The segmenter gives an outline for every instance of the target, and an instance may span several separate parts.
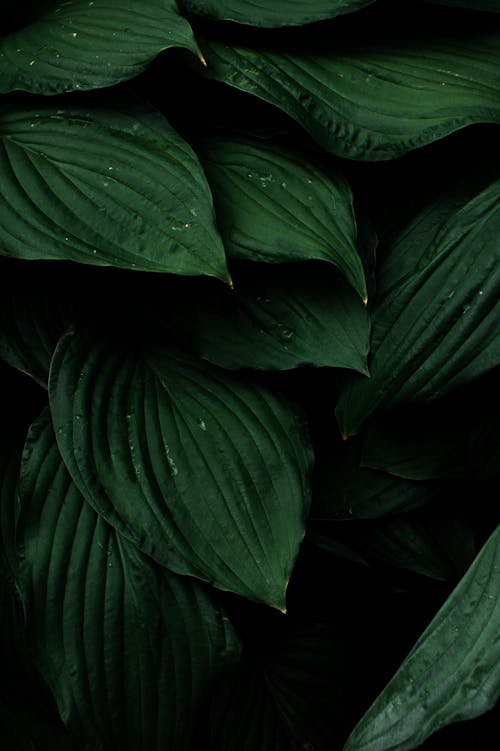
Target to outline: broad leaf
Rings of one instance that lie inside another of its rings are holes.
[[[388,409],[402,404],[430,401],[476,378],[500,363],[500,342],[497,322],[500,309],[500,276],[496,271],[500,258],[500,246],[497,241],[500,224],[500,181],[496,181],[452,216],[439,234],[439,238],[418,270],[390,288],[389,292],[378,301],[372,317],[372,340],[370,365],[371,379],[354,376],[344,383],[337,409],[337,416],[343,434],[350,435],[357,433],[368,416],[378,409]]]
[[[176,572],[196,576],[221,588],[284,609],[285,591],[304,532],[304,525],[309,503],[309,474],[312,457],[303,421],[289,402],[269,389],[163,347],[151,347],[141,350],[89,332],[62,337],[52,363],[49,384],[52,414],[62,455],[77,485],[98,512],[149,555]]]
[[[253,46],[232,46],[214,39],[203,41],[202,48],[208,63],[207,75],[270,102],[289,114],[323,147],[334,154],[351,159],[372,160],[390,159],[431,142],[469,124],[481,122],[500,122],[500,104],[497,93],[500,82],[500,25],[495,21],[481,19],[460,27],[448,22],[441,30],[437,24],[409,24],[407,12],[388,36],[386,10],[365,31],[353,23],[291,33],[271,46],[264,41]]]
[[[366,287],[362,264],[356,248],[356,227],[350,187],[338,172],[326,170],[317,159],[306,153],[263,139],[215,135],[207,138],[195,140],[195,146],[213,192],[218,222],[228,256],[244,260],[270,262],[284,262],[311,259],[328,261],[338,267],[361,297],[366,298]]]
[[[4,93],[19,90],[44,94],[56,94],[64,92],[102,88],[130,79],[143,71],[161,51],[173,47],[181,47],[196,53],[198,49],[188,22],[180,15],[175,0],[140,0],[129,5],[118,0],[75,0],[63,3],[46,0],[34,7],[31,18],[21,18],[25,25],[0,39],[0,92]]]
[[[500,695],[500,600],[498,584],[500,565],[500,525],[489,539],[468,571],[425,631],[392,679],[351,734],[344,751],[407,751],[416,748],[438,729],[451,723],[476,717],[494,706]]]
[[[50,687],[62,717],[80,747],[87,749],[103,748],[148,749],[190,748],[197,717],[215,674],[232,655],[236,644],[229,622],[223,616],[213,598],[195,581],[163,570],[124,539],[86,503],[69,476],[58,451],[50,416],[46,412],[32,427],[24,452],[20,486],[22,506],[19,536],[21,558],[20,583],[28,601],[29,635],[37,668]]]
[[[167,285],[162,277],[155,286],[148,286],[143,288],[143,321],[150,333],[156,329],[160,336],[165,333],[169,340],[224,368],[233,369],[249,368],[268,370],[283,370],[308,365],[350,368],[366,374],[370,324],[367,310],[359,298],[337,271],[318,264],[299,264],[272,266],[246,263],[231,267],[234,290],[211,280],[187,280]]]
[[[374,0],[310,0],[305,4],[302,0],[277,0],[271,4],[265,0],[179,0],[179,8],[195,14],[221,20],[231,20],[241,24],[246,24],[262,27],[276,27],[298,25],[315,22],[355,11],[374,2]]]
[[[148,104],[130,95],[105,94],[74,99],[70,97],[47,101],[19,96],[5,98],[0,108],[0,167],[3,177],[0,189],[0,253],[25,259],[63,259],[101,266],[108,265],[144,270],[194,275],[205,274],[227,279],[223,247],[215,226],[211,194],[196,156],[159,113]]]

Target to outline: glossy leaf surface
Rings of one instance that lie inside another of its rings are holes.
[[[345,751],[408,751],[417,747],[439,728],[451,723],[476,717],[494,706],[500,695],[500,599],[498,589],[500,569],[500,526],[489,539],[466,574],[422,635],[395,675],[353,731],[345,747]]]
[[[363,299],[367,296],[363,269],[356,245],[357,233],[350,188],[340,173],[329,172],[306,153],[267,140],[218,136],[196,140],[196,148],[213,192],[218,222],[227,253],[231,257],[245,260],[267,262],[282,262],[305,260],[324,260],[338,267]]]
[[[196,156],[159,113],[144,101],[124,93],[53,100],[36,100],[22,96],[5,98],[0,107],[0,167],[3,177],[0,193],[0,250],[2,254],[24,259],[62,259],[95,265],[110,265],[133,269],[194,275],[205,274],[227,279],[223,247],[215,226],[211,194]]]
[[[386,410],[406,403],[431,401],[478,377],[500,362],[500,345],[497,322],[500,309],[500,276],[497,271],[500,255],[497,237],[500,226],[500,182],[496,181],[452,216],[441,230],[438,240],[430,249],[430,257],[422,261],[418,270],[393,287],[377,304],[373,314],[370,367],[371,380],[355,377],[345,381],[337,408],[337,417],[344,435],[357,433],[368,416],[378,409]]]
[[[223,287],[220,283],[205,280],[187,281],[181,286],[159,284],[145,289],[143,308],[148,331],[158,330],[158,337],[163,336],[209,361],[228,369],[286,370],[308,365],[348,368],[367,374],[370,324],[367,310],[358,296],[336,270],[320,264],[267,265],[248,263],[230,267],[234,288]]]
[[[173,47],[181,47],[197,53],[197,46],[188,22],[180,15],[175,0],[141,0],[127,5],[119,0],[74,0],[62,3],[46,0],[33,9],[33,18],[23,18],[25,25],[0,39],[0,93],[6,93],[17,89],[37,94],[56,94],[64,92],[102,88],[133,78],[143,71],[161,51]],[[18,10],[20,18],[24,13],[22,8]]]
[[[456,28],[452,23],[432,31],[427,23],[408,30],[408,18],[400,20],[388,35],[386,16],[382,15],[368,33],[358,30],[354,23],[346,29],[302,30],[273,45],[263,42],[254,47],[224,44],[213,39],[203,41],[202,48],[208,63],[207,75],[270,102],[289,114],[326,150],[343,157],[362,160],[381,160],[394,158],[472,123],[500,121],[500,108],[497,92],[500,81],[500,28],[497,22],[484,23],[483,17],[466,26]]]
[[[199,583],[160,568],[120,535],[87,504],[72,481],[60,457],[49,415],[45,413],[32,427],[24,452],[20,488],[22,507],[19,535],[21,558],[20,583],[28,602],[29,638],[38,670],[50,687],[64,722],[81,748],[163,749],[180,747],[189,748],[200,706],[216,673],[233,654],[236,644],[234,634],[215,601]]]
[[[61,453],[77,485],[98,512],[157,561],[179,573],[189,574],[281,609],[285,608],[285,591],[304,532],[304,525],[309,503],[309,475],[312,458],[303,420],[286,399],[248,379],[242,380],[212,366],[164,348],[154,347],[136,352],[92,331],[63,337],[54,355],[49,384],[51,407]]]
[[[299,25],[315,22],[355,11],[374,2],[374,0],[310,0],[306,3],[301,0],[278,0],[272,4],[263,0],[179,0],[179,5],[182,9],[195,14],[221,20],[231,20],[241,24],[263,27],[275,27]]]

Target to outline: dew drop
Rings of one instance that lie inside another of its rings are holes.
[[[201,430],[206,431],[207,428],[206,425],[205,421],[203,419],[199,418],[198,420],[198,424],[201,429]]]
[[[77,32],[73,32],[72,35],[72,37],[75,37],[73,38],[77,37]]]

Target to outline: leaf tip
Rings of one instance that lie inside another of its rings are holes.
[[[368,297],[366,294],[362,299],[363,303],[365,307],[368,305]]]
[[[205,58],[201,52],[200,53],[199,57],[200,61],[205,68],[208,68],[208,64]]]

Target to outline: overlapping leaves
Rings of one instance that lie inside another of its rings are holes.
[[[155,749],[179,747],[190,748],[196,718],[208,687],[223,664],[234,657],[236,646],[235,634],[212,596],[196,581],[160,569],[113,529],[86,503],[62,463],[49,414],[44,413],[31,429],[25,449],[20,483],[21,509],[18,538],[21,553],[20,582],[27,603],[30,643],[36,665],[52,691],[63,719],[81,748],[144,747]]]
[[[54,356],[48,386],[59,448],[75,482],[94,508],[153,559],[179,573],[188,574],[284,610],[286,588],[302,537],[310,499],[309,478],[312,457],[303,420],[288,401],[263,386],[235,376],[164,347],[152,346],[143,350],[113,342],[113,338],[87,331],[62,337]]]

